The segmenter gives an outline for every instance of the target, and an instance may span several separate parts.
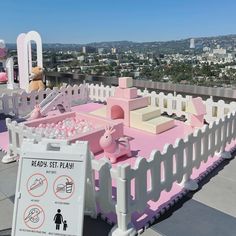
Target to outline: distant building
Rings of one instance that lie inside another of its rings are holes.
[[[226,54],[226,49],[222,48],[217,47],[219,48],[215,49],[213,49],[213,54]]]
[[[98,53],[99,55],[104,53],[104,48],[98,48]]]
[[[142,54],[139,54],[139,58],[140,60],[144,60],[144,54],[140,53]]]
[[[135,71],[133,72],[134,78],[136,78],[140,76],[140,72],[139,71]]]
[[[85,55],[86,53],[86,47],[84,45],[82,48],[82,51]]]
[[[87,46],[83,46],[82,49],[82,51],[84,54],[89,53],[95,53],[96,52],[96,48],[95,47]]]
[[[149,62],[152,63],[154,62],[154,59],[153,58],[149,58]]]
[[[203,46],[203,52],[209,52],[210,51],[210,47],[205,46],[204,48]]]
[[[117,53],[117,49],[115,48],[111,48],[111,52],[112,54],[116,54]]]
[[[194,49],[195,47],[195,41],[193,37],[191,40],[190,38],[190,49]]]
[[[77,60],[82,62],[83,61],[85,60],[85,56],[83,54],[82,56],[78,56],[77,59]]]

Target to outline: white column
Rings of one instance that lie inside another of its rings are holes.
[[[26,34],[24,32],[17,37],[17,52],[18,60],[19,78],[19,85],[21,89],[28,89],[28,72],[25,59],[25,55],[23,54],[27,53],[24,51],[24,43]],[[27,80],[25,79],[26,77],[27,79]]]
[[[31,45],[31,41],[35,41],[36,45],[37,55],[37,66],[43,67],[42,54],[42,41],[40,35],[35,31],[31,31],[26,34],[20,34],[17,39],[17,52],[18,56],[19,74],[20,88],[24,89],[24,90],[28,91],[29,83],[29,75],[31,71],[32,65]]]
[[[13,67],[14,65],[13,58],[11,57],[7,59],[6,62],[6,70],[8,79],[7,86],[8,89],[14,89],[18,86],[14,83],[14,71]]]

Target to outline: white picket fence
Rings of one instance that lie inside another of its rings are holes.
[[[6,114],[10,114],[18,116],[19,115],[25,114],[32,111],[33,110],[35,105],[38,104],[44,100],[48,94],[49,94],[53,91],[50,89],[45,89],[47,90],[35,91],[34,91],[30,93],[23,92],[10,94],[2,94],[0,97],[0,113]],[[55,88],[52,90],[56,91],[60,92],[58,93],[65,92],[67,100],[72,102],[81,99],[86,99],[86,93],[88,93],[88,85],[84,84],[80,84],[82,85],[76,85],[72,86],[62,87],[59,89]]]
[[[7,156],[15,158],[20,155],[22,140],[23,142],[23,138],[31,138],[37,140],[35,141],[40,141],[42,138],[42,136],[36,133],[34,128],[25,126],[23,123],[18,123],[15,121],[11,121],[11,119],[10,118],[6,118],[6,124],[8,129],[9,141],[9,146],[7,152]]]
[[[199,168],[201,163],[206,161],[217,153],[224,151],[227,144],[235,141],[236,137],[236,114],[234,112],[221,119],[214,122],[208,126],[206,125],[201,129],[188,136],[185,140],[181,139],[176,141],[175,145],[169,145],[165,146],[162,152],[158,151],[153,151],[148,160],[139,157],[136,162],[133,168],[127,164],[120,165],[116,168],[112,168],[110,164],[106,159],[92,160],[92,165],[93,171],[97,173],[99,183],[96,192],[96,200],[103,214],[114,212],[117,216],[117,225],[119,232],[125,233],[119,235],[126,235],[128,230],[136,231],[131,226],[131,217],[134,212],[143,212],[146,208],[149,200],[156,201],[158,200],[162,191],[169,191],[175,182],[180,183],[183,179],[188,182],[194,168]],[[24,137],[33,138],[39,141],[43,138],[34,132],[34,128],[27,127],[20,123],[7,119],[7,124],[9,132],[9,139],[10,143],[9,152],[10,155],[19,155],[21,143]],[[131,181],[134,180],[135,186],[135,194],[131,198]],[[112,193],[112,182],[116,182],[116,194]],[[153,184],[147,188],[147,178],[152,178],[149,182]]]
[[[98,178],[98,186],[96,189],[96,200],[102,213],[113,213],[117,215],[117,224],[110,235],[135,235],[136,231],[132,225],[131,220],[132,214],[136,212],[142,213],[147,207],[148,200],[157,201],[162,191],[169,191],[175,182],[189,181],[194,168],[198,169],[203,161],[206,162],[217,153],[224,151],[227,143],[235,142],[236,136],[236,103],[225,104],[222,100],[216,103],[209,99],[205,101],[207,108],[207,114],[205,118],[210,124],[203,127],[187,137],[186,139],[177,140],[175,145],[166,145],[162,151],[153,151],[148,159],[138,157],[134,167],[127,164],[119,165],[114,169],[106,159],[92,160],[92,168]],[[185,108],[189,97],[176,96],[169,94],[166,97],[163,93],[157,94],[154,92],[150,93],[146,90],[142,91],[139,90],[139,94],[150,96],[150,104],[160,107],[162,112],[166,112],[170,115],[175,113],[177,116],[186,115]],[[36,138],[38,141],[42,138],[34,133],[33,129],[26,127],[22,124],[18,124],[8,119],[7,124],[9,130],[10,150],[8,154],[13,155],[19,155],[21,142],[24,137]],[[114,94],[114,87],[94,85],[89,84],[89,96],[91,100],[105,102],[106,98]],[[67,93],[72,94],[76,97],[79,91],[74,89],[74,93],[71,87]],[[131,196],[131,182],[134,182],[134,196]],[[147,186],[147,178],[151,178],[150,182],[152,186]],[[116,182],[116,187],[111,184]],[[32,103],[36,101],[32,99]],[[115,187],[116,191],[112,191]]]
[[[143,213],[148,206],[149,200],[158,201],[162,191],[170,191],[175,182],[189,181],[194,168],[198,169],[202,162],[206,162],[217,153],[224,151],[227,143],[235,142],[236,136],[236,114],[233,112],[224,118],[214,122],[208,126],[206,125],[201,129],[188,136],[186,139],[177,140],[175,145],[166,145],[162,152],[153,150],[149,159],[139,157],[136,162],[134,168],[127,164],[120,165],[116,168],[112,168],[105,160],[93,160],[93,170],[99,172],[99,188],[96,193],[97,198],[100,208],[103,213],[115,212],[117,216],[117,224],[113,230],[117,230],[115,235],[134,235],[130,232],[135,232],[131,222],[131,215],[136,212]],[[116,183],[116,196],[112,196],[112,181]],[[134,195],[131,197],[131,182],[134,181]],[[150,178],[151,186],[147,186],[147,178]]]

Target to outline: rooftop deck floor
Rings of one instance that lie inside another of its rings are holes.
[[[224,161],[209,175],[201,182],[200,188],[196,193],[189,194],[176,205],[167,212],[142,234],[144,236],[220,236],[235,236],[236,228],[236,171],[236,160],[235,158],[230,161]],[[0,235],[10,235],[10,230],[12,221],[14,202],[15,187],[17,171],[17,162],[9,164],[4,164],[0,163]],[[84,236],[96,235],[107,235],[112,226],[100,219],[94,220],[86,217],[84,225]],[[4,155],[0,152],[0,158]]]
[[[142,234],[146,236],[158,235],[169,236],[179,235],[183,236],[187,235],[210,236],[221,235],[232,236],[236,235],[236,176],[235,172],[236,166],[236,160],[234,159],[230,161],[223,161],[217,169],[213,171],[210,175],[201,182],[201,187],[195,194],[189,194],[176,205],[167,212],[147,230]],[[0,231],[0,235],[10,235],[9,231],[1,232],[3,230],[11,228],[11,224],[13,212],[13,207],[17,169],[17,163],[5,164],[0,163]],[[99,219],[95,221],[86,217],[84,231],[84,235],[107,235],[111,227],[111,226]],[[145,142],[140,138],[137,144],[131,143],[131,148],[138,151],[139,149],[138,155],[147,157],[151,154],[141,152],[141,147],[149,142],[145,140]],[[124,133],[132,137],[133,133],[127,128]],[[173,136],[173,140],[168,139],[168,143],[173,143],[175,139]],[[0,151],[0,160],[3,155]],[[162,140],[166,141],[163,136]],[[185,131],[186,133],[186,129],[181,129]],[[191,132],[189,129],[187,132]],[[139,133],[140,131],[134,131]],[[153,150],[148,148],[147,150]]]
[[[175,206],[167,212],[147,230],[143,234],[143,236],[195,236],[232,236],[236,235],[236,171],[236,160],[235,157],[231,160],[225,160],[200,183],[200,189],[194,193],[190,193]]]

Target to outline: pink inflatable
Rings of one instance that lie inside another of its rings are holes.
[[[37,119],[42,117],[41,110],[40,106],[37,104],[34,106],[34,109],[30,116],[29,120],[32,120]]]
[[[111,127],[107,126],[105,129],[105,132],[102,137],[101,137],[99,142],[104,151],[104,156],[110,159],[111,163],[116,163],[118,158],[122,156],[126,155],[129,157],[131,157],[131,153],[129,141],[127,137],[122,137],[118,139],[114,139],[114,138],[112,135],[115,131],[116,130]]]

